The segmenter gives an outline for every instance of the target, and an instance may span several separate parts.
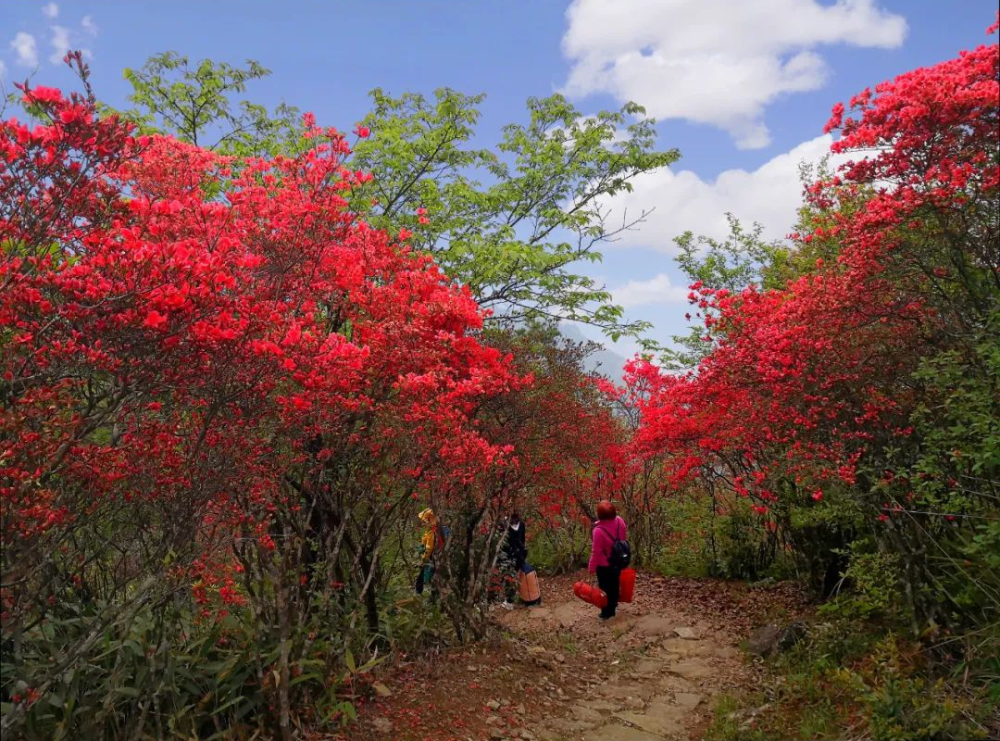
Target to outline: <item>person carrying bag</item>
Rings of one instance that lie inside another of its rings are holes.
[[[597,505],[598,520],[594,525],[592,536],[592,550],[589,565],[589,572],[596,574],[599,587],[607,595],[607,605],[601,609],[600,618],[604,621],[615,616],[620,594],[620,579],[622,570],[631,564],[631,552],[627,537],[627,526],[623,519],[617,515],[616,507],[610,501],[604,500]]]

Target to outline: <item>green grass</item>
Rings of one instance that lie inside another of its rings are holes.
[[[580,652],[580,648],[573,635],[566,633],[561,633],[559,636],[559,642],[562,649],[565,652],[572,655],[576,655]]]
[[[773,741],[790,738],[821,741],[846,738],[869,738],[873,741],[940,741],[989,738],[984,724],[997,709],[985,686],[963,688],[934,675],[937,668],[930,664],[923,647],[898,635],[886,626],[864,621],[837,620],[814,627],[810,638],[787,653],[767,662],[768,677],[759,691],[748,694],[723,696],[716,705],[713,722],[704,737],[710,741]]]
[[[721,741],[763,741],[768,738],[761,730],[745,726],[745,712],[750,709],[761,705],[766,701],[761,693],[754,693],[750,695],[743,694],[738,697],[727,694],[720,697],[717,702],[714,711],[714,721],[706,733],[705,739]]]

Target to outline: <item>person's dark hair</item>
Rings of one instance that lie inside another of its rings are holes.
[[[607,500],[602,500],[597,506],[597,513],[598,519],[603,521],[612,520],[617,517],[617,511],[613,503]]]
[[[520,516],[518,512],[514,511],[510,513],[509,521],[512,523],[516,523],[520,521]]]

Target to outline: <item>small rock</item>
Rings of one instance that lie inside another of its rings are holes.
[[[713,672],[712,668],[703,662],[696,659],[688,659],[690,660],[681,661],[668,666],[666,671],[686,679],[697,679],[711,676]]]
[[[697,640],[699,637],[698,633],[693,629],[689,627],[675,627],[673,631],[679,638],[690,640]]]
[[[531,619],[536,620],[545,619],[552,616],[551,610],[543,607],[535,607],[527,612],[527,616]]]
[[[768,624],[757,629],[745,643],[746,650],[755,655],[765,657],[788,650],[806,636],[807,632],[805,625],[800,622],[794,622],[784,628],[775,623]]]
[[[518,704],[515,709],[515,710],[519,715],[523,715],[526,714],[526,708],[524,704],[522,703],[523,704]]]
[[[490,739],[494,740],[499,741],[506,738],[505,732],[500,729],[492,729],[490,732]]]
[[[528,647],[527,652],[530,655],[543,655],[547,653],[547,650],[541,646],[533,645]]]
[[[653,702],[642,714],[625,712],[615,714],[615,717],[625,721],[643,733],[652,735],[638,735],[632,734],[625,737],[630,740],[635,739],[660,738],[665,737],[674,738],[686,736],[687,724],[685,718],[688,710],[663,702]],[[615,738],[613,735],[607,738]]]
[[[677,705],[688,709],[692,709],[698,706],[703,700],[703,696],[695,693],[675,693],[673,698]]]
[[[486,707],[491,710],[495,711],[500,709],[501,703],[496,700],[491,700],[486,703]]]
[[[587,700],[587,707],[593,710],[608,713],[615,711],[618,707],[616,703],[605,700]]]
[[[779,651],[786,651],[790,649],[807,636],[808,631],[804,623],[800,622],[794,622],[786,627],[779,639],[778,645]]]
[[[639,677],[650,676],[654,676],[663,671],[663,661],[658,659],[644,659],[632,667],[631,676]]]
[[[372,725],[375,730],[381,734],[386,735],[391,734],[393,730],[393,726],[392,721],[387,718],[379,717],[372,720]]]
[[[372,685],[373,689],[379,697],[387,698],[392,696],[392,692],[384,683],[380,682],[374,682]]]
[[[754,631],[745,643],[745,647],[748,652],[760,656],[766,656],[773,652],[775,646],[778,638],[781,632],[781,626],[772,623],[762,626]]]
[[[635,632],[642,636],[666,636],[673,632],[673,626],[668,618],[656,615],[648,615],[639,619],[635,626]]]

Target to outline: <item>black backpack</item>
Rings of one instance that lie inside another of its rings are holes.
[[[621,540],[615,537],[609,557],[609,566],[619,571],[629,567],[631,560],[631,551],[629,542],[626,540]],[[613,537],[605,528],[599,528],[603,531],[610,537]]]

